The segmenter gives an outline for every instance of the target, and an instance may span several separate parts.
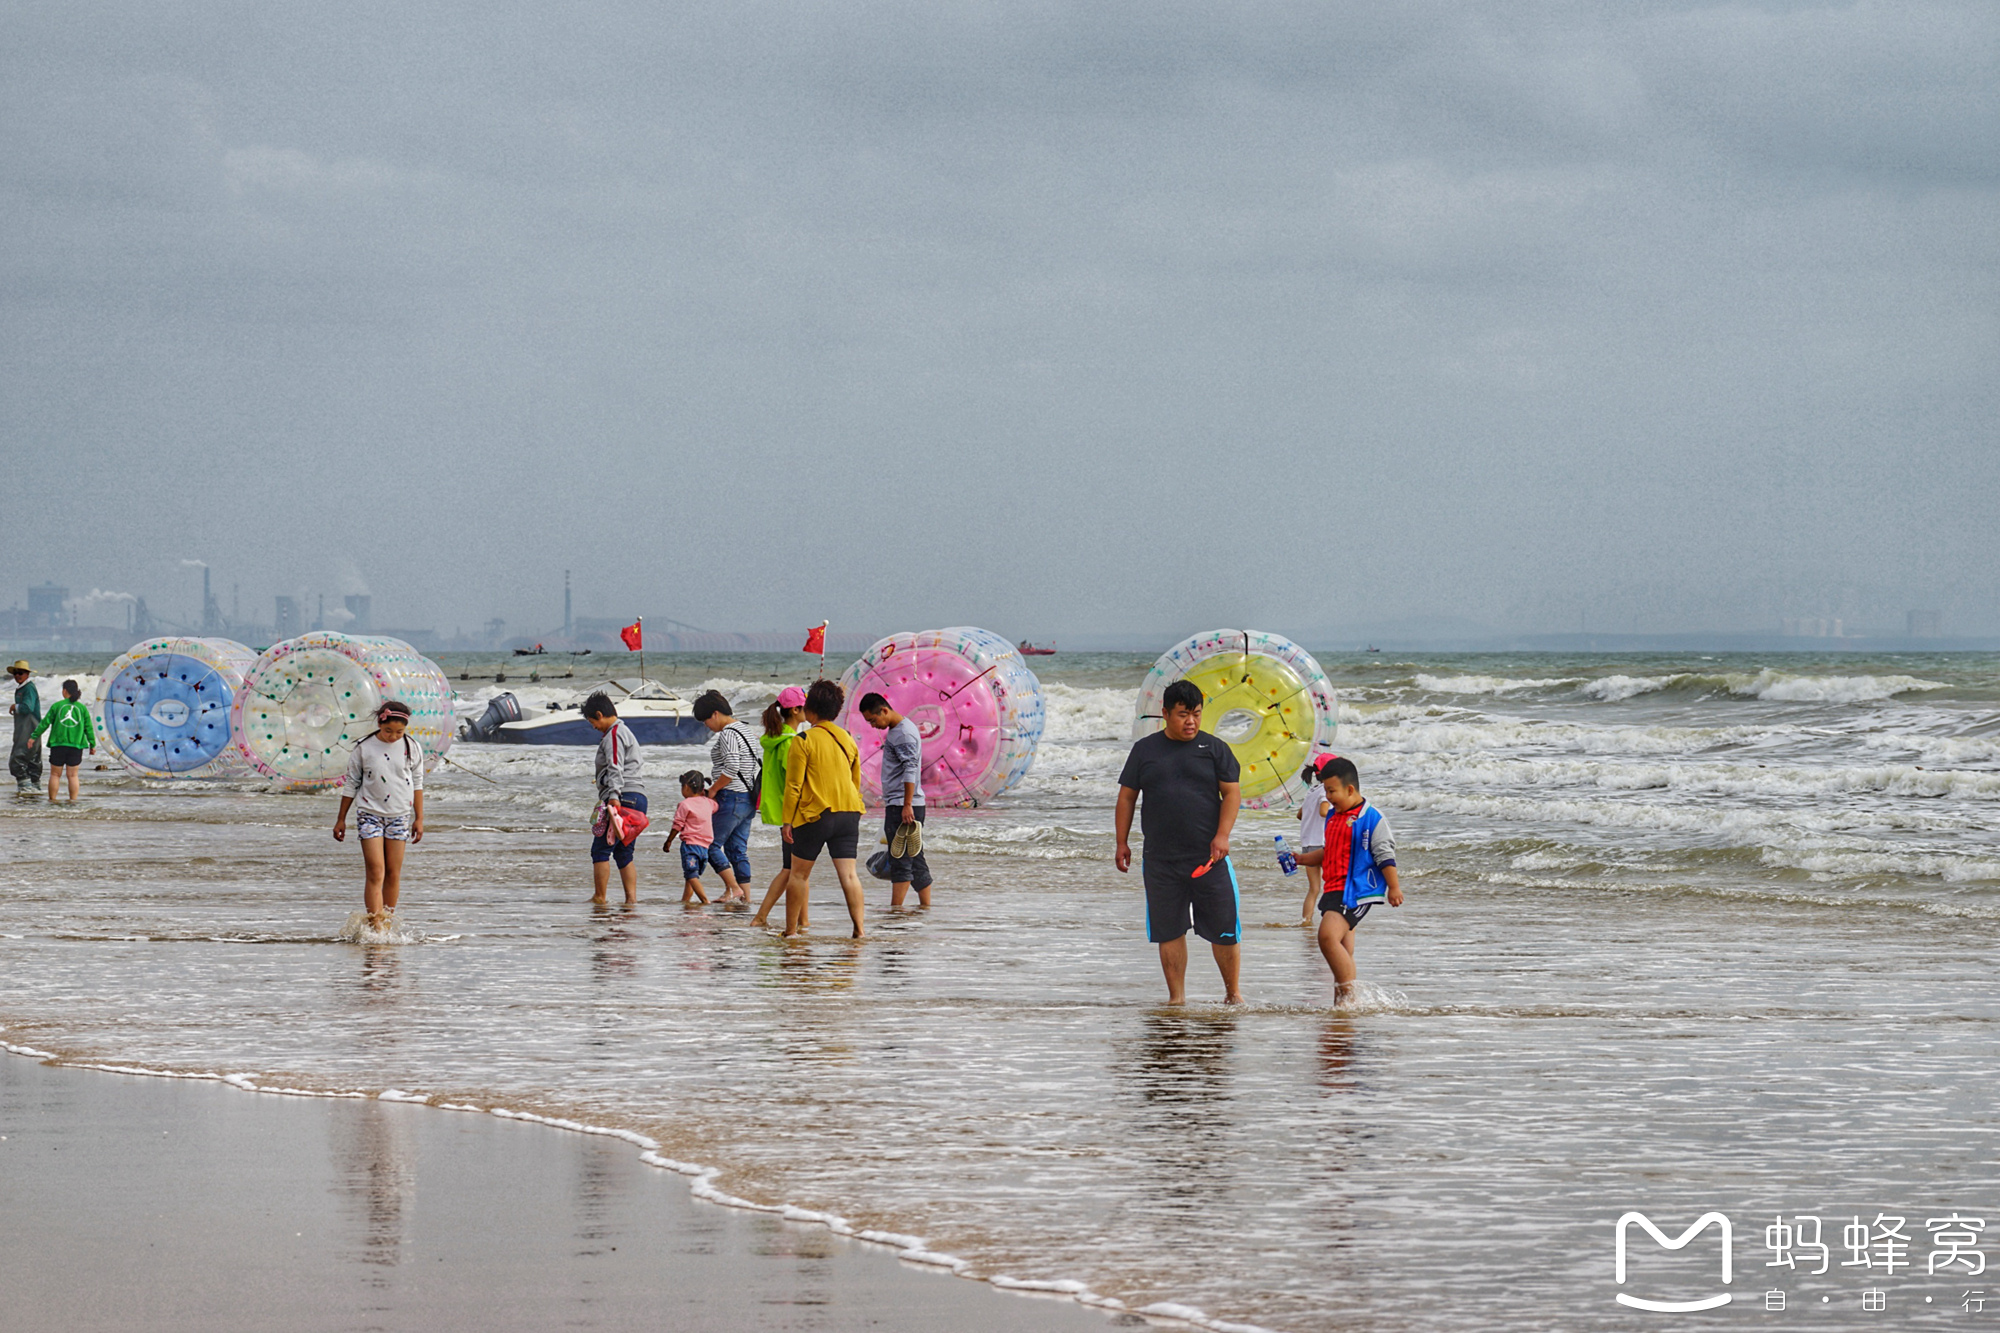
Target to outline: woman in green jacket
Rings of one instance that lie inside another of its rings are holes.
[[[775,826],[783,824],[782,808],[787,754],[803,723],[804,690],[791,685],[780,692],[775,702],[766,708],[762,717],[764,734],[760,739],[764,756],[759,812],[762,823]],[[765,926],[772,907],[785,893],[791,866],[791,845],[781,840],[782,864],[753,920],[753,925]]]
[[[37,739],[48,732],[47,753],[49,762],[48,781],[49,801],[54,802],[57,798],[60,777],[67,771],[70,803],[74,804],[79,795],[79,770],[85,748],[94,754],[96,737],[90,712],[80,701],[80,688],[76,679],[66,679],[62,684],[63,698],[51,705],[34,734]]]

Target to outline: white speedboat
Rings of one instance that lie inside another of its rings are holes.
[[[465,721],[460,739],[510,744],[597,745],[602,735],[583,718],[580,707],[591,693],[601,691],[612,699],[618,715],[641,745],[696,745],[711,739],[707,727],[693,717],[690,704],[659,683],[641,679],[607,680],[566,700],[541,708],[522,705],[511,692],[494,697],[481,717]]]

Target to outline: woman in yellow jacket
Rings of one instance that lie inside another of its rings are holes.
[[[863,803],[861,792],[858,747],[849,733],[835,722],[844,704],[844,693],[837,683],[820,679],[807,690],[803,711],[810,728],[792,742],[787,751],[781,837],[791,848],[791,873],[786,888],[786,938],[798,935],[809,894],[809,878],[815,861],[824,850],[832,859],[852,919],[854,938],[863,938],[863,890],[855,868]]]

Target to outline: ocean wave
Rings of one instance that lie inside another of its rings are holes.
[[[1602,702],[1617,702],[1652,693],[1680,692],[1752,698],[1775,702],[1824,703],[1842,704],[1877,701],[1901,695],[1950,688],[1947,684],[1906,675],[1798,676],[1766,668],[1754,673],[1708,673],[1686,672],[1657,676],[1612,675],[1583,682],[1576,692],[1583,697]]]
[[[1928,852],[1908,849],[1866,850],[1847,848],[1806,849],[1770,847],[1760,856],[1766,865],[1807,872],[1818,878],[1920,877],[1954,883],[2000,882],[2000,857]]]
[[[1483,790],[1582,788],[1610,791],[1669,791],[1679,795],[1767,799],[1885,796],[1934,799],[1947,797],[1980,801],[2000,801],[2000,772],[1936,769],[1897,764],[1868,767],[1825,767],[1714,762],[1606,764],[1583,758],[1520,757],[1426,751],[1400,754],[1379,769],[1401,786],[1479,788]],[[1929,827],[1983,827],[1985,814],[1967,820],[1929,813],[1913,816]],[[1898,817],[1878,808],[1859,813],[1866,822]]]
[[[1380,725],[1389,722],[1428,722],[1437,720],[1477,719],[1484,716],[1473,708],[1464,705],[1355,702],[1349,695],[1342,694],[1337,705],[1337,719],[1341,725],[1362,724]]]
[[[1950,836],[1985,829],[1988,820],[1950,820],[1918,811],[1888,810],[1859,803],[1832,803],[1814,808],[1722,808],[1690,800],[1668,803],[1569,796],[1538,798],[1518,795],[1436,791],[1412,786],[1382,793],[1382,807],[1392,819],[1401,811],[1447,814],[1511,824],[1564,824],[1641,833],[1666,833],[1701,839],[1711,853],[1720,848],[1746,848],[1761,855],[1768,850],[1795,857],[1845,851],[1876,853],[1917,863],[1932,853],[1884,838],[1867,836],[1873,830]],[[2000,861],[1972,854],[1963,858],[1966,864],[1977,862],[2000,873]]]
[[[1932,767],[1964,767],[1981,764],[2000,764],[2000,741],[1990,737],[1927,735],[1899,731],[1864,734],[1855,738],[1858,744],[1872,750],[1910,753]]]
[[[1345,726],[1341,744],[1358,758],[1375,753],[1418,753],[1515,750],[1537,752],[1556,750],[1608,756],[1684,754],[1727,747],[1751,747],[1792,740],[1803,733],[1796,725],[1784,724],[1717,727],[1625,726],[1593,726],[1561,722],[1524,721],[1459,714],[1443,718],[1395,719],[1395,725],[1385,725],[1371,716]]]
[[[1665,883],[1624,880],[1601,881],[1543,878],[1500,870],[1478,874],[1479,882],[1507,887],[1565,892],[1596,891],[1619,894],[1638,893],[1656,897],[1686,897],[1750,903],[1831,908],[1847,911],[1859,909],[1908,911],[1959,919],[2000,920],[2000,904],[1939,900],[1916,897],[1887,897],[1846,892],[1809,892],[1766,884],[1729,886],[1684,882]]]
[[[1517,679],[1484,675],[1463,675],[1442,677],[1419,673],[1414,679],[1417,687],[1425,692],[1458,695],[1478,695],[1515,693],[1528,690],[1547,689],[1578,684],[1580,677]]]

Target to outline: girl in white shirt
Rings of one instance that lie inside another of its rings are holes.
[[[400,876],[407,844],[421,841],[423,834],[423,790],[424,754],[421,744],[407,735],[411,712],[407,705],[391,699],[378,709],[378,730],[354,747],[332,836],[344,842],[349,809],[358,806],[357,829],[364,857],[364,904],[371,929],[385,930],[399,900]]]
[[[1308,886],[1302,925],[1315,926],[1315,907],[1321,892],[1322,865],[1326,819],[1330,809],[1315,764],[1306,766],[1300,778],[1307,785],[1300,812],[1301,828],[1299,863],[1305,873]]]

